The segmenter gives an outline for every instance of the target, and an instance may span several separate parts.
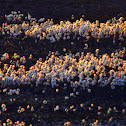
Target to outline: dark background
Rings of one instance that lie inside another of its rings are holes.
[[[2,15],[8,14],[13,10],[18,11],[16,10],[20,10],[22,13],[27,14],[28,11],[32,16],[33,17],[38,18],[42,17],[49,18],[53,18],[54,20],[54,22],[58,22],[60,20],[65,20],[70,19],[70,18],[72,14],[75,15],[75,19],[76,19],[80,18],[83,13],[85,15],[85,19],[87,19],[91,21],[100,20],[101,22],[105,22],[107,19],[111,19],[113,17],[117,17],[117,18],[121,16],[126,17],[126,0],[0,0],[0,15],[4,16]]]

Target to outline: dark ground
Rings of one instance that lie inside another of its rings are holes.
[[[26,13],[28,12],[34,17],[38,18],[42,17],[49,18],[53,18],[55,22],[62,20],[66,20],[70,18],[72,14],[75,15],[75,18],[80,18],[83,13],[85,15],[85,19],[87,19],[91,21],[100,20],[101,22],[105,22],[107,19],[111,19],[113,17],[117,17],[121,16],[126,17],[126,1],[124,0],[83,0],[0,0],[0,15],[8,14],[13,10],[18,11],[16,10],[20,10],[22,13]]]

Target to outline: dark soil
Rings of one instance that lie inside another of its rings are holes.
[[[71,15],[75,15],[75,20],[81,17],[83,13],[85,15],[85,19],[87,19],[91,21],[94,21],[98,19],[99,21],[104,22],[108,19],[110,19],[113,17],[117,17],[117,18],[121,16],[126,17],[126,1],[124,0],[83,0],[1,0],[0,3],[0,15],[8,14],[13,10],[18,11],[16,10],[20,10],[21,12],[26,14],[28,12],[34,17],[38,18],[42,17],[49,18],[53,18],[55,22],[57,22],[61,20],[65,20],[70,19]]]

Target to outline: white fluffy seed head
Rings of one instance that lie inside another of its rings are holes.
[[[98,110],[101,110],[102,109],[101,106],[98,106]]]
[[[81,102],[80,107],[84,107],[84,104],[82,103]]]
[[[54,112],[55,111],[59,110],[59,105],[58,105],[54,108]]]
[[[91,110],[91,107],[89,107],[89,110]]]
[[[31,110],[32,111],[34,111],[34,107],[32,105]]]
[[[101,115],[101,112],[97,112],[97,115]]]
[[[76,95],[79,95],[79,92],[76,92]]]
[[[74,19],[74,15],[72,15],[71,17],[72,21]]]
[[[88,93],[92,92],[91,91],[91,89],[88,89]]]
[[[35,101],[39,100],[37,99],[39,98],[35,98]]]
[[[65,100],[68,100],[70,98],[67,96],[65,96]]]
[[[66,48],[63,48],[63,51],[66,52]]]
[[[47,104],[47,100],[45,100],[44,99],[43,104]]]
[[[85,123],[85,119],[82,119],[82,123]]]
[[[76,109],[73,109],[73,112],[76,112]]]
[[[122,109],[122,113],[125,113],[126,111],[125,109]]]
[[[74,96],[74,93],[70,93],[70,96]]]

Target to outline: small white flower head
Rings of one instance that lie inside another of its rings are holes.
[[[31,108],[30,107],[30,105],[27,105],[27,109]]]
[[[91,89],[88,89],[88,93],[92,92],[91,91]]]
[[[70,39],[70,35],[69,37],[68,35],[66,39]]]
[[[79,92],[76,92],[76,95],[79,95]]]
[[[66,107],[65,110],[65,112],[68,112],[69,111]]]
[[[18,87],[17,90],[18,91],[20,92],[20,89]]]
[[[113,117],[110,117],[109,120],[110,123],[113,119]]]
[[[99,49],[96,49],[95,52],[98,53],[99,53]]]
[[[74,107],[73,112],[76,112],[76,109]]]
[[[115,88],[115,86],[113,85],[111,85],[111,89],[114,90]]]
[[[13,98],[13,101],[16,101],[16,98]]]
[[[32,111],[34,111],[34,107],[32,105],[31,110]]]
[[[35,98],[35,101],[39,100],[37,99],[39,98]]]
[[[21,14],[21,11],[18,11],[18,14]]]
[[[74,105],[71,105],[70,108],[70,110],[74,108]]]
[[[71,45],[74,45],[74,42],[71,42]]]
[[[56,92],[59,92],[59,90],[60,89],[56,88]]]
[[[74,93],[70,93],[70,96],[74,96]]]
[[[54,112],[55,111],[59,110],[59,105],[58,105],[54,108]]]
[[[93,105],[95,104],[91,103],[91,107],[95,106]]]
[[[85,123],[85,119],[82,119],[82,123]]]
[[[89,111],[93,108],[89,107]]]
[[[7,110],[6,106],[5,108],[2,108],[2,111],[7,111]]]
[[[45,18],[40,18],[38,21],[39,23],[44,22]]]
[[[101,110],[102,109],[101,106],[98,106],[98,110]]]
[[[113,110],[116,110],[116,107],[113,107]]]
[[[100,110],[98,113],[97,111],[97,115],[101,115],[101,114]]]
[[[80,105],[81,108],[85,106],[84,105],[82,102]]]
[[[122,110],[123,115],[126,111],[125,109],[122,109]]]
[[[21,113],[21,110],[19,109],[16,111],[19,113]]]
[[[111,111],[109,110],[107,110],[107,114],[110,114]]]
[[[6,108],[6,104],[3,103],[1,106],[1,108]]]
[[[16,94],[19,95],[21,93],[18,91],[16,91]]]
[[[63,51],[66,52],[66,48],[63,48]]]
[[[43,95],[45,92],[45,90],[42,90]]]
[[[77,40],[81,39],[79,38],[81,37],[77,37]]]
[[[65,82],[64,87],[68,85],[66,84]]]
[[[13,89],[12,93],[13,92],[15,95],[16,93],[16,89]]]
[[[108,110],[112,111],[112,110],[109,106]]]
[[[67,96],[65,96],[65,100],[68,100],[70,98]]]
[[[72,21],[74,19],[74,15],[72,15],[71,17]]]
[[[42,61],[42,58],[39,58],[39,61]]]
[[[86,15],[82,15],[82,18],[86,17],[84,16]]]
[[[65,126],[70,126],[71,125],[70,121],[66,122],[62,125]]]
[[[97,126],[98,122],[97,118],[94,123],[93,122],[92,126]]]
[[[47,100],[45,100],[44,99],[43,104],[47,104]]]
[[[11,103],[13,100],[12,98],[8,100],[10,100]]]
[[[6,92],[7,90],[7,88],[3,89],[3,92]]]

